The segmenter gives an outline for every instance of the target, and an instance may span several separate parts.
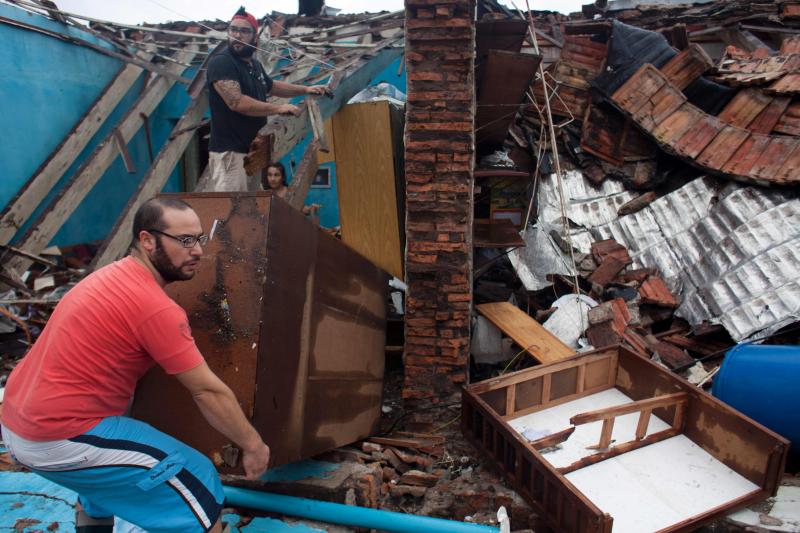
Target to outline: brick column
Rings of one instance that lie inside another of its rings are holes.
[[[472,296],[472,227],[475,97],[474,92],[475,0],[406,0],[406,62],[408,79],[405,135],[406,223],[406,280],[408,284],[404,358],[405,376],[403,395],[407,407],[412,409],[452,401],[467,376],[470,333],[469,319]],[[424,423],[436,419],[425,412],[414,418],[418,422]]]

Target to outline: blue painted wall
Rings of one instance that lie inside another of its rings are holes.
[[[0,149],[0,205],[3,209],[86,112],[124,64],[120,61],[92,50],[33,31],[0,23],[0,114],[0,123],[5,133]],[[119,156],[53,239],[52,244],[61,246],[103,240],[150,166],[150,157],[145,134],[143,129],[127,144],[137,172],[129,175]],[[156,156],[189,102],[184,86],[177,83],[149,119],[154,154]],[[31,222],[57,193],[136,100],[142,89],[143,78],[141,76],[34,215]],[[111,49],[110,45],[82,31],[8,5],[0,4],[0,16],[64,34]],[[320,221],[324,227],[339,226],[339,211],[335,163],[322,165],[331,169],[331,188],[311,189],[306,204],[321,204]],[[406,92],[406,75],[401,56],[374,78],[370,84],[387,82]],[[309,141],[310,135],[282,159],[291,180],[294,166],[299,162]],[[168,192],[181,191],[183,186],[178,166],[163,190]],[[21,236],[28,227],[23,227],[16,237]],[[191,71],[183,75],[190,77],[195,73]]]
[[[0,148],[0,206],[5,207],[23,185],[81,118],[124,64],[120,61],[90,49],[30,30],[0,23],[0,105],[0,122],[5,133]],[[104,239],[124,206],[148,169],[150,161],[146,138],[143,128],[128,145],[137,173],[129,175],[119,157],[54,238],[53,243],[61,246]],[[154,155],[158,152],[188,102],[183,86],[177,85],[150,118]],[[82,31],[8,5],[0,4],[0,16],[71,36],[110,49],[110,45]],[[52,192],[51,199],[91,152],[98,142],[106,136],[139,95],[143,82],[141,76]],[[176,169],[165,188],[168,192],[181,189],[180,174]]]
[[[331,228],[340,225],[340,220],[335,163],[325,163],[320,168],[330,168],[331,188],[312,188],[306,199],[306,205],[319,203],[322,207],[319,212],[321,226]],[[405,93],[407,79],[404,64],[404,57],[402,55],[371,80],[370,85],[374,85],[383,82],[393,85]],[[293,176],[293,170],[300,161],[305,150],[311,139],[311,135],[309,135],[289,152],[281,161],[287,170],[287,178],[290,183]]]

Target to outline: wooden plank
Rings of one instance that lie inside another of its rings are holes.
[[[508,133],[508,129],[514,118],[514,109],[507,106],[513,104],[522,104],[525,100],[525,94],[532,82],[541,61],[541,56],[499,50],[490,50],[487,55],[484,67],[484,77],[477,93],[477,109],[475,117],[476,144],[501,145]],[[504,83],[496,83],[502,79]]]
[[[668,429],[650,435],[641,440],[634,440],[616,445],[604,452],[596,453],[585,457],[565,467],[557,468],[560,474],[565,475],[569,473],[640,448],[677,436],[680,432],[674,429]]]
[[[502,331],[528,352],[533,357],[541,363],[547,363],[559,361],[572,356],[577,353],[544,328],[535,320],[515,306],[507,302],[497,302],[477,305],[476,309]]]
[[[770,137],[762,134],[752,134],[748,138],[731,157],[726,164],[719,169],[726,173],[747,176],[750,174],[751,170],[766,149],[770,141]]]
[[[636,430],[635,434],[636,440],[642,440],[646,435],[652,413],[652,409],[645,409],[640,412],[640,416],[638,421]]]
[[[796,183],[800,181],[800,177],[797,169],[800,168],[800,146],[798,146],[787,159],[785,163],[776,174],[773,179],[776,183],[784,184],[789,183]]]
[[[722,167],[751,134],[748,130],[727,125],[720,132],[706,147],[697,158],[697,163],[703,166],[718,169]]]
[[[768,181],[773,179],[775,175],[785,163],[791,154],[800,144],[800,139],[780,136],[769,137],[769,143],[751,169],[750,175],[757,179]]]
[[[791,99],[787,97],[774,97],[767,107],[748,125],[748,129],[755,133],[767,134],[771,133],[788,107]]]
[[[118,155],[114,132],[110,132],[64,186],[51,204],[35,221],[20,241],[18,246],[34,253],[38,253],[45,248],[61,227],[99,180]],[[149,116],[163,99],[175,83],[174,79],[159,77],[149,84],[141,95],[124,116],[116,128],[125,142],[129,142],[143,125],[141,114]],[[197,45],[190,45],[185,52],[178,54],[178,59],[183,63],[188,63],[194,56],[197,49]],[[21,273],[31,265],[27,260],[17,260],[9,266]],[[187,67],[173,63],[164,68],[176,73],[182,73]]]
[[[403,49],[391,47],[395,41],[388,40],[381,48],[377,48],[367,53],[359,52],[358,58],[348,65],[340,66],[334,77],[339,80],[338,85],[334,88],[334,80],[329,85],[333,92],[333,97],[321,99],[319,103],[321,118],[324,120],[330,117],[358,92],[364,88],[374,77],[401,55]],[[288,117],[275,117],[259,132],[259,136],[276,135],[273,156],[274,160],[279,160],[310,132],[310,127],[306,105],[301,105],[301,115]],[[366,61],[362,60],[364,56],[368,57]]]
[[[696,107],[686,102],[655,127],[651,134],[660,142],[669,145],[682,136],[689,130],[694,129],[695,125],[701,118],[703,114]]]
[[[605,366],[615,364],[615,350],[608,349],[601,351],[597,351],[577,362],[570,360],[563,360],[556,363],[552,363],[545,369],[541,367],[535,367],[509,373],[497,378],[483,381],[469,386],[469,390],[476,394],[480,394],[507,387],[511,385],[528,381],[545,376],[546,374],[580,366],[603,362]],[[609,387],[614,385],[614,372],[608,371],[603,373],[603,377],[610,376],[607,383],[605,378],[599,386]],[[595,376],[596,372],[592,371],[590,375]],[[585,392],[591,387],[586,387]]]
[[[208,108],[208,98],[207,91],[203,91],[200,96],[191,103],[182,117],[173,129],[173,138],[162,148],[150,169],[143,179],[118,218],[108,237],[99,250],[90,266],[91,269],[96,269],[116,260],[124,255],[130,242],[134,214],[143,203],[161,191],[194,134],[194,130],[186,128],[191,125],[196,123],[203,118]]]
[[[720,120],[736,127],[747,128],[759,115],[763,111],[769,106],[773,99],[772,97],[765,94],[760,89],[743,89],[737,93],[734,97],[718,115]]]
[[[633,115],[640,109],[648,103],[651,97],[657,93],[667,82],[663,74],[650,64],[645,64],[612,95],[611,99],[624,110]]]
[[[672,147],[678,155],[693,159],[697,157],[720,132],[726,125],[716,117],[701,113],[702,116],[694,123],[693,127],[688,130],[672,144]]]
[[[515,402],[516,404],[516,385],[510,385],[506,390],[506,405],[505,416],[512,416],[516,409]]]
[[[706,52],[698,44],[694,43],[687,48],[675,56],[660,69],[675,87],[682,91],[713,66],[713,62]]]
[[[574,425],[580,425],[608,419],[632,413],[672,406],[672,405],[685,404],[688,402],[688,395],[682,391],[677,393],[667,394],[615,406],[582,413],[576,414],[570,418],[570,423]]]
[[[534,449],[539,450],[555,446],[562,443],[568,439],[576,429],[575,425],[566,429],[541,438],[531,441],[530,444]]]
[[[127,63],[110,82],[85,114],[58,146],[32,175],[0,214],[0,244],[7,244],[56,184],[76,158],[83,150],[143,71],[141,67]],[[149,59],[150,55],[139,54],[142,59]]]
[[[349,105],[344,107],[333,117],[332,124],[334,143],[336,148],[337,182],[342,240],[349,246],[395,277],[403,279],[403,266],[396,178],[394,163],[395,152],[392,131],[400,125],[392,120],[390,103],[384,101]]]
[[[288,189],[285,200],[294,208],[300,210],[303,206],[312,181],[318,170],[317,153],[320,146],[319,141],[313,139],[307,147],[295,172],[291,183]]]
[[[599,443],[593,446],[589,446],[588,448],[601,449],[606,449],[610,446],[612,439],[614,423],[615,423],[615,418],[612,417],[603,419],[603,421]]]
[[[686,97],[674,87],[666,83],[651,99],[652,107],[649,111],[650,115],[641,115],[641,120],[640,125],[647,130],[651,131],[663,122],[686,102]]]

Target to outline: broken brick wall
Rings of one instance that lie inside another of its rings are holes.
[[[469,353],[472,262],[472,226],[475,94],[474,90],[475,0],[406,0],[406,63],[408,80],[405,134],[406,222],[406,280],[408,284],[404,362],[405,376],[403,395],[407,407],[412,409],[448,401],[466,379]],[[423,423],[431,421],[431,415],[419,411],[414,421]]]

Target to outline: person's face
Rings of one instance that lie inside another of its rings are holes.
[[[180,238],[188,236],[201,236],[202,228],[199,218],[192,209],[181,210],[166,208],[163,214],[162,219],[166,226],[161,233],[153,233],[154,241],[146,251],[150,261],[166,283],[193,279],[199,264],[199,258],[203,255],[202,247],[198,241],[190,248],[183,247],[181,243],[167,235]]]
[[[236,19],[230,22],[228,30],[228,44],[235,56],[247,58],[252,56],[256,50],[251,46],[255,38],[255,33],[252,26],[244,20]]]
[[[283,176],[279,168],[270,166],[267,170],[267,181],[270,189],[280,189],[283,185]]]

